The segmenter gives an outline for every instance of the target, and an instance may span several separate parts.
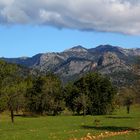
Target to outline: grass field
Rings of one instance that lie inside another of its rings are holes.
[[[79,116],[59,116],[51,117],[53,116],[37,117],[17,117],[15,118],[15,122],[16,123],[12,124],[8,115],[4,114],[0,116],[0,140],[68,140],[74,138],[80,138],[86,136],[89,132],[91,135],[95,135],[97,136],[102,133],[107,132],[116,132],[126,130],[132,130],[130,133],[116,136],[112,136],[102,139],[109,140],[140,140],[140,131],[133,131],[135,129],[140,129],[140,106],[132,106],[130,114],[126,114],[126,112],[125,108],[122,108],[116,112],[114,112],[114,115],[100,116],[85,116],[87,117]],[[94,120],[99,120],[99,122],[98,126],[96,126]]]

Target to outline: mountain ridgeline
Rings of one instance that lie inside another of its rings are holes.
[[[136,63],[138,57],[140,57],[140,49],[125,49],[120,47],[108,45],[101,45],[95,48],[87,49],[81,46],[77,46],[59,53],[48,53],[38,54],[32,57],[10,58],[0,58],[8,62],[13,63],[19,64],[27,67],[36,70],[36,69],[43,73],[47,73],[50,72],[54,73],[60,77],[64,84],[65,83],[69,81],[74,80],[80,77],[86,73],[91,72],[97,71],[101,73],[110,77],[113,83],[119,86],[130,85],[134,83],[137,76],[138,78],[137,73],[133,72],[133,68]]]

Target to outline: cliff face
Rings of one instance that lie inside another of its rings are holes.
[[[45,73],[48,72],[52,72],[56,74],[61,78],[63,82],[66,82],[70,80],[74,80],[85,73],[93,71],[98,71],[104,74],[109,76],[115,84],[121,85],[125,84],[129,84],[133,82],[135,75],[132,71],[133,66],[135,63],[136,57],[140,56],[140,49],[124,49],[119,47],[108,45],[102,45],[95,48],[89,49],[87,49],[81,46],[77,46],[63,52],[59,53],[50,53],[38,54],[30,58],[18,58],[12,59],[8,58],[1,58],[9,62],[15,63],[38,70]]]

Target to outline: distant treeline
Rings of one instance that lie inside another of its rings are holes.
[[[87,115],[85,114],[92,115],[97,115],[108,114],[112,112],[116,106],[116,104],[120,104],[121,100],[117,94],[117,90],[112,84],[110,80],[106,77],[98,73],[89,73],[85,75],[78,80],[72,83],[68,83],[67,85],[63,86],[60,79],[56,75],[52,74],[40,75],[34,75],[29,73],[31,72],[23,68],[14,64],[9,64],[3,61],[0,61],[0,111],[2,112],[8,109],[11,113],[11,119],[14,123],[14,112],[19,112],[35,114],[42,115],[58,115],[66,109],[70,110],[74,114],[81,115],[79,114]]]

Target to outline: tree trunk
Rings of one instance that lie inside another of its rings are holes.
[[[84,105],[83,110],[83,116],[86,116],[86,109]]]
[[[130,105],[127,105],[127,114],[131,113],[130,112]]]
[[[11,110],[11,120],[13,124],[14,122],[14,112],[12,108]]]

